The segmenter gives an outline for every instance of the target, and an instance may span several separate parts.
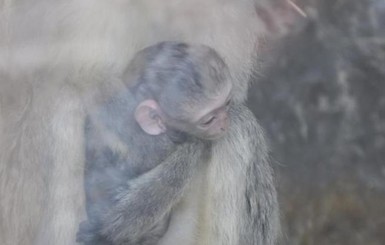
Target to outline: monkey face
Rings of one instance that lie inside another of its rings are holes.
[[[194,108],[189,107],[189,113],[192,117],[181,119],[177,118],[173,118],[167,115],[168,114],[163,114],[162,117],[165,123],[164,123],[168,129],[184,132],[195,137],[206,140],[213,140],[217,139],[221,137],[226,133],[229,126],[228,113],[228,109],[231,103],[230,94],[230,90],[226,89],[225,93],[222,93],[214,99],[207,99],[203,101],[200,105]]]
[[[157,45],[146,49],[155,53],[149,58],[140,77],[142,81],[135,89],[140,96],[139,104],[135,111],[135,118],[139,125],[147,134],[154,135],[165,133],[181,132],[201,139],[212,140],[221,137],[227,130],[228,126],[227,109],[229,105],[232,86],[230,74],[226,65],[220,56],[212,49],[206,46],[193,46],[171,42]]]
[[[227,130],[229,125],[228,118],[228,108],[230,104],[230,100],[228,100],[225,105],[224,105],[205,116],[196,124],[195,123],[196,132],[195,134],[199,137],[205,139],[212,140],[217,139],[224,135],[224,134]]]

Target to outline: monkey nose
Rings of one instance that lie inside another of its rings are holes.
[[[222,118],[221,117],[221,122],[220,129],[222,132],[227,131],[227,130],[229,126],[229,121],[227,115],[228,114],[224,114]]]

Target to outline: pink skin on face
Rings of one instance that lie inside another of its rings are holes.
[[[220,96],[213,98],[212,103],[206,106],[204,110],[197,116],[198,119],[196,123],[198,127],[205,131],[207,136],[214,139],[219,137],[223,135],[227,131],[228,125],[227,106],[227,102],[229,98],[232,85],[230,84],[224,89],[225,93],[220,93]]]
[[[207,130],[209,136],[214,136],[212,137],[216,138],[222,135],[227,131],[229,123],[228,124],[228,119],[227,112],[226,108],[222,108],[216,115],[216,120]]]
[[[206,105],[203,110],[200,111],[193,119],[193,121],[198,122],[208,115],[212,112],[218,109],[224,105],[228,99],[229,98],[232,87],[232,85],[233,84],[229,83],[228,84],[224,89],[223,87],[223,92],[221,93],[217,96],[212,98],[212,102]]]

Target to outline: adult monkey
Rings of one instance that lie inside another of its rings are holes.
[[[266,31],[267,26],[255,12],[253,0],[233,1],[226,0],[162,1],[144,0],[140,1],[116,0],[95,2],[90,0],[68,1],[53,1],[1,0],[0,5],[0,200],[0,242],[5,245],[45,244],[74,244],[76,231],[79,223],[84,217],[83,168],[84,159],[82,131],[87,105],[112,86],[120,86],[114,74],[120,74],[134,53],[140,48],[162,40],[173,39],[206,44],[216,49],[228,64],[234,80],[234,100],[239,103],[245,100],[248,80],[252,67],[257,38]],[[278,227],[275,192],[267,159],[267,150],[259,127],[247,109],[243,108],[230,131],[228,137],[215,146],[211,162],[207,163],[207,169],[195,180],[196,184],[180,204],[161,244],[273,244]],[[271,8],[270,1],[261,4],[255,0],[259,7]]]

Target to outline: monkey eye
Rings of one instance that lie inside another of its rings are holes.
[[[215,122],[213,121],[217,118],[214,116],[209,117],[211,118],[207,118],[209,119],[204,121],[200,124],[203,126],[208,126],[213,122]]]

